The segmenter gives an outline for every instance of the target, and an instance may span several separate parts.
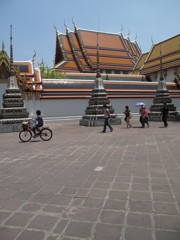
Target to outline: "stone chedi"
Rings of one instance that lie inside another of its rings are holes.
[[[99,60],[99,56],[98,37],[98,32],[97,35],[97,71],[96,78],[94,82],[94,87],[92,91],[91,97],[89,101],[89,105],[87,107],[85,111],[85,115],[83,115],[82,120],[81,118],[79,124],[83,126],[101,126],[104,124],[104,120],[103,105],[107,105],[107,106],[109,109],[112,119],[111,125],[112,124],[119,124],[121,123],[121,119],[116,117],[118,116],[115,113],[114,115],[114,110],[112,106],[110,105],[110,101],[107,96],[106,91],[104,87],[103,80],[100,73]]]
[[[21,127],[21,122],[26,121],[30,120],[30,118],[28,118],[29,114],[24,106],[24,104],[22,96],[18,86],[14,70],[13,59],[12,35],[12,24],[11,26],[11,35],[10,39],[11,43],[10,46],[10,75],[8,81],[8,86],[3,96],[3,108],[0,109],[0,132],[4,132],[19,131]]]
[[[166,82],[163,75],[162,64],[161,43],[160,45],[160,78],[158,84],[158,88],[156,92],[155,99],[154,97],[153,103],[150,108],[150,111],[148,115],[150,121],[160,121],[162,120],[161,111],[163,107],[164,103],[166,103],[168,107],[170,114],[169,120],[180,120],[179,115],[174,104],[173,103],[166,86]]]

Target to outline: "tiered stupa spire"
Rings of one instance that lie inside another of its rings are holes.
[[[12,37],[12,25],[10,25],[10,76],[14,76],[15,75],[14,72],[13,57],[13,52]]]
[[[160,45],[160,79],[161,81],[164,80],[163,72],[162,65],[162,57],[161,44]]]
[[[18,86],[17,81],[15,75],[14,67],[13,62],[13,52],[12,37],[12,25],[10,25],[10,77],[8,85],[9,90],[10,89],[19,89]]]
[[[97,35],[97,63],[96,74],[96,78],[94,82],[94,87],[92,90],[91,99],[90,97],[89,104],[86,109],[85,114],[80,120],[79,124],[85,126],[100,126],[104,124],[104,120],[103,107],[105,105],[108,107],[111,114],[112,120],[112,124],[119,124],[121,123],[121,119],[117,118],[117,116],[118,115],[114,114],[114,110],[112,106],[110,105],[110,101],[107,96],[106,91],[104,87],[103,80],[100,73],[99,54],[99,49],[98,36],[98,32]]]
[[[166,82],[164,78],[163,70],[162,55],[161,42],[160,45],[160,75],[158,83],[158,87],[153,103],[150,108],[149,119],[149,120],[154,121],[161,121],[161,111],[163,107],[164,103],[166,103],[169,109],[170,113],[170,120],[176,120],[178,117],[178,113],[176,110],[176,108],[172,102],[172,100],[170,96],[166,86]]]
[[[98,31],[97,33],[97,73],[96,78],[100,78],[101,77],[100,70],[99,56],[99,50],[98,37]]]
[[[21,127],[21,123],[24,121],[31,119],[27,117],[29,116],[29,114],[24,106],[24,103],[17,82],[14,69],[13,60],[13,56],[12,35],[12,24],[10,27],[10,70],[9,74],[8,87],[5,92],[3,96],[3,108],[0,109],[0,132],[4,132],[19,131]]]

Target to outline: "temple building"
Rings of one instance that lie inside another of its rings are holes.
[[[102,79],[109,98],[153,98],[156,92],[159,77],[160,67],[159,44],[153,44],[150,51],[142,54],[136,40],[131,42],[128,35],[125,39],[121,33],[115,34],[79,29],[74,23],[74,32],[70,31],[66,26],[66,34],[62,34],[56,29],[55,69],[64,73],[64,79],[43,79],[41,69],[34,66],[34,56],[29,61],[14,61],[15,70],[18,84],[21,90],[28,95],[33,92],[34,95],[38,95],[41,100],[68,99],[87,99],[90,97],[96,75],[97,60],[97,32],[99,41],[99,60]],[[180,39],[180,35],[178,35],[166,40],[161,43],[162,53],[162,68],[168,91],[173,98],[180,98],[180,79],[178,84],[173,81],[180,70],[180,53],[178,55]],[[8,80],[10,68],[10,60],[4,48],[4,43],[2,43],[2,50],[0,50],[0,84],[1,82],[0,94],[4,93]],[[0,95],[0,104],[2,98]]]
[[[41,75],[40,68],[35,68],[34,65],[34,58],[33,56],[32,60],[24,61],[14,61],[13,64],[15,69],[15,73],[17,78],[18,84],[22,89],[23,90],[42,92],[42,80]],[[10,60],[8,55],[5,50],[4,46],[4,42],[2,42],[2,49],[0,52],[0,82],[3,83],[7,83],[10,72]]]
[[[66,25],[66,34],[60,33],[56,28],[56,43],[55,62],[54,68],[62,72],[85,73],[95,73],[97,68],[97,32],[95,31],[81,29],[76,26],[73,21],[74,27],[74,32],[68,29]],[[134,41],[131,41],[128,35],[125,39],[121,32],[116,34],[114,33],[98,32],[99,44],[99,55],[100,69],[101,73],[108,74],[129,74],[133,72],[134,67],[138,60],[141,55],[141,51],[135,39]]]
[[[153,43],[151,48],[149,52],[141,55],[135,67],[134,66],[133,74],[138,74],[145,75],[147,80],[148,78],[150,81],[157,82],[160,77],[160,46],[161,44],[162,58],[162,68],[164,77],[166,81],[170,82],[174,82],[178,75],[180,71],[180,34],[178,34],[178,35],[156,44]]]

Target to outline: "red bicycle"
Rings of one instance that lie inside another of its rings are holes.
[[[23,131],[22,129],[19,133],[19,137],[21,141],[26,142],[30,141],[33,135],[32,129],[32,125],[31,127],[30,122],[23,122],[22,125]],[[37,137],[40,136],[40,138],[44,141],[48,141],[52,138],[53,132],[52,134],[52,130],[47,127],[42,127],[38,129],[35,136]]]

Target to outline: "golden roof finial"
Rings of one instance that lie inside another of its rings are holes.
[[[123,25],[121,24],[120,34],[121,32],[122,34],[123,29]]]
[[[135,41],[137,40],[137,34],[136,32]]]
[[[55,24],[55,20],[54,23],[54,28],[56,31],[57,33],[57,28]]]
[[[154,42],[152,37],[151,35],[151,40],[153,46],[154,44]]]
[[[72,23],[73,23],[75,30],[76,28],[76,27],[73,17],[72,18]]]
[[[129,37],[130,33],[130,29],[129,29],[127,37]]]
[[[65,18],[64,21],[64,25],[67,30],[67,26],[65,22]]]
[[[65,18],[64,20],[64,25],[66,29],[66,33],[68,33],[68,28],[65,22]]]
[[[36,51],[34,49],[34,54],[32,58],[32,60],[33,62],[36,55]]]
[[[4,51],[4,40],[2,40],[2,51]]]

